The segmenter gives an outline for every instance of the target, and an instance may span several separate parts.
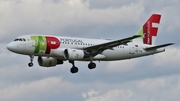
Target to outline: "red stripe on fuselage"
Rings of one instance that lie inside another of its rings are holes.
[[[51,50],[52,49],[56,49],[60,47],[60,41],[55,37],[46,36],[47,46],[47,48],[45,54],[50,54]]]

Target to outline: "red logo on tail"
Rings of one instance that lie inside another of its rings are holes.
[[[144,39],[143,40],[144,44],[147,44],[152,45],[153,44],[155,40],[154,41],[152,37],[156,37],[157,35],[158,30],[158,26],[160,22],[161,15],[157,14],[153,14],[147,21],[143,26]]]

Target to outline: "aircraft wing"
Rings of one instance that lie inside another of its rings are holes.
[[[175,44],[173,43],[166,43],[168,44],[164,44],[151,47],[145,48],[143,49],[147,51],[153,50],[157,50],[156,49],[168,46]]]
[[[119,45],[127,44],[129,42],[133,39],[140,37],[142,36],[140,35],[134,35],[134,36],[122,39],[109,42],[100,44],[87,47],[86,47],[82,49],[88,51],[86,52],[91,51],[95,51],[94,55],[95,55],[107,49],[113,49],[113,47],[115,47]]]

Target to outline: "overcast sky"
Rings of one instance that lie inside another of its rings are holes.
[[[179,43],[180,35],[180,11],[179,13],[180,5],[180,0],[0,0],[0,101],[73,101],[151,101],[179,101],[180,89],[180,41]],[[77,74],[70,74],[71,63],[66,62],[62,65],[51,68],[45,68],[38,66],[36,57],[34,61],[34,67],[30,68],[26,65],[29,63],[29,57],[12,53],[6,49],[6,45],[17,37],[22,35],[31,34],[40,34],[66,36],[115,39],[120,39],[134,35],[149,17],[152,13],[157,13],[162,15],[160,27],[156,43],[161,44],[171,42],[177,43],[174,45],[166,48],[166,52],[150,56],[135,59],[112,62],[97,62],[97,68],[93,70],[89,70],[87,66],[88,62],[76,62],[76,66],[80,68]]]

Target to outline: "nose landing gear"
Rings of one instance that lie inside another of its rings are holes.
[[[33,63],[34,55],[29,55],[30,57],[30,63],[28,63],[28,66],[31,67],[33,66]]]

